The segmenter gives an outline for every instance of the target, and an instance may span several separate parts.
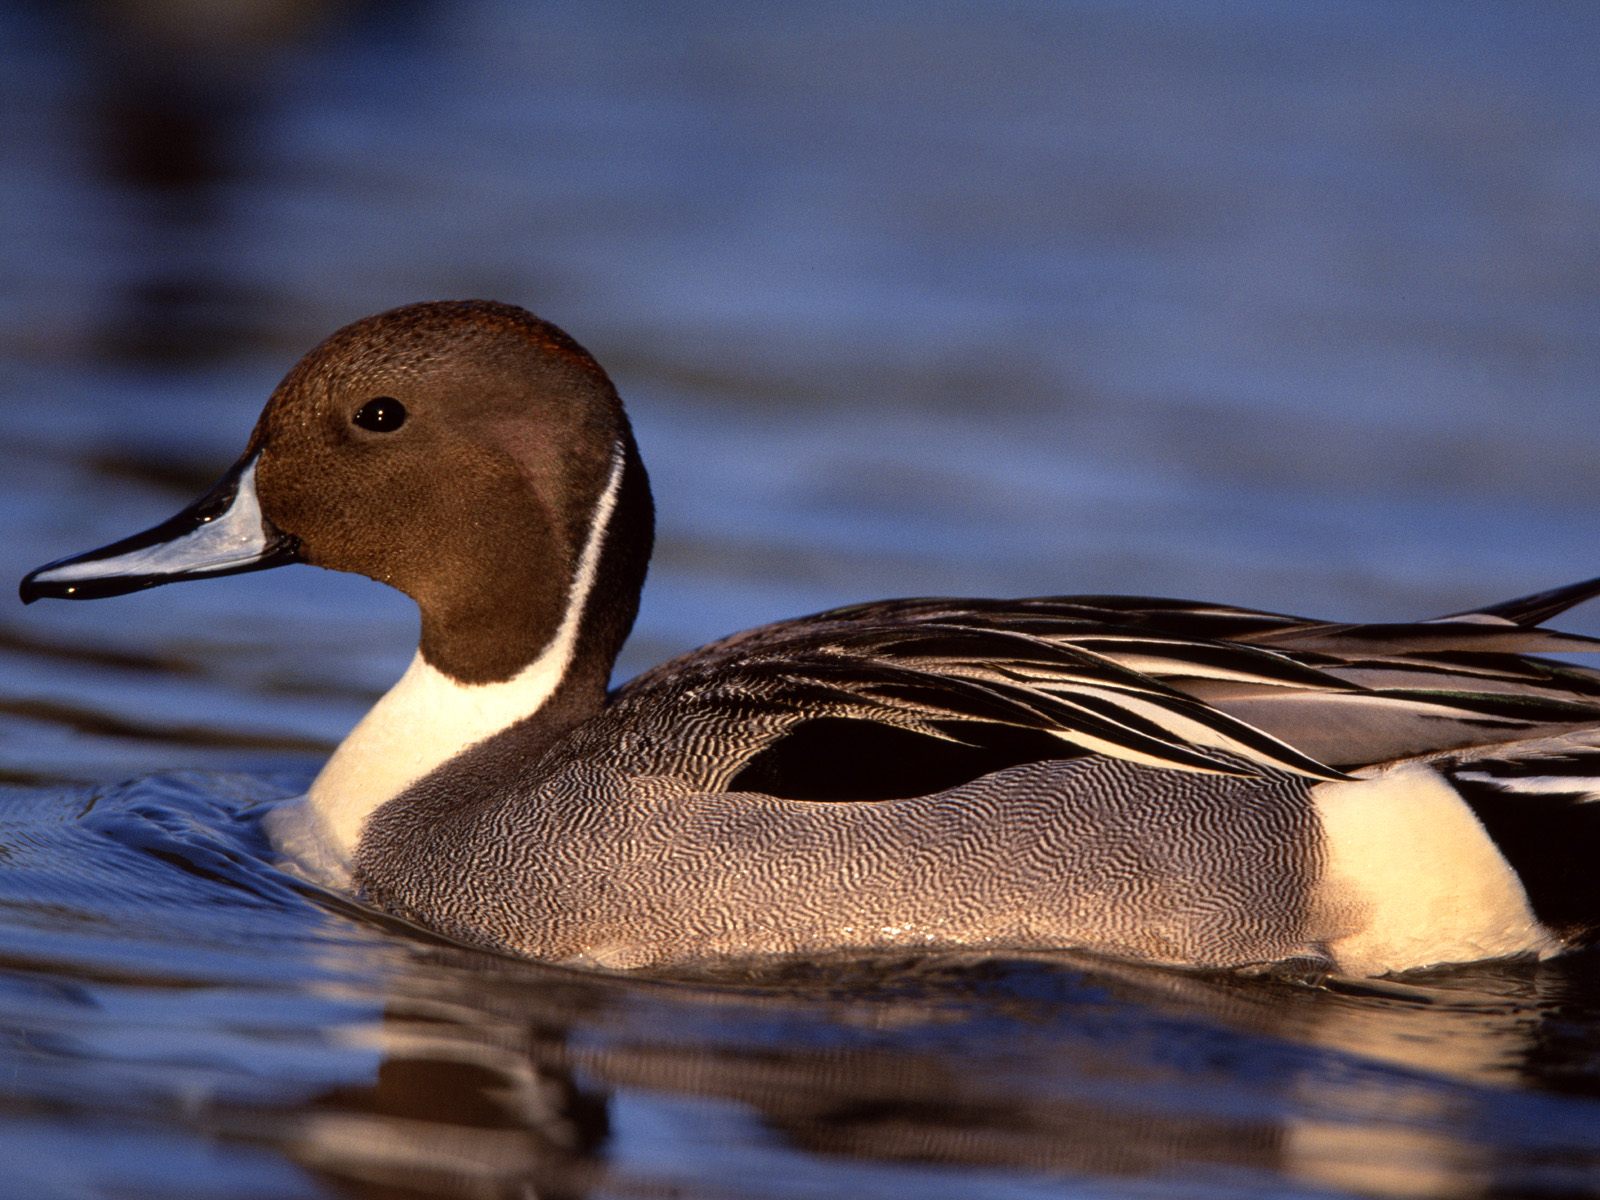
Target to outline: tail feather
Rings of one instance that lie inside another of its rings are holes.
[[[1451,614],[1439,619],[1443,621],[1487,617],[1499,619],[1528,628],[1535,627],[1579,604],[1600,595],[1600,576],[1587,580],[1508,600],[1484,607]]]
[[[1541,922],[1569,943],[1590,943],[1600,934],[1600,888],[1596,888],[1593,864],[1600,847],[1600,733],[1590,732],[1466,754],[1434,763],[1454,786],[1520,878],[1532,908]]]

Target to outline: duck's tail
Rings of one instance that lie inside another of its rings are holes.
[[[1591,943],[1600,938],[1600,882],[1595,865],[1600,856],[1600,729],[1504,746],[1488,751],[1450,756],[1433,764],[1466,803],[1517,876],[1539,921],[1567,944]]]
[[[1440,621],[1471,619],[1478,617],[1493,618],[1528,628],[1535,627],[1579,604],[1600,595],[1600,576],[1590,579],[1439,618]]]

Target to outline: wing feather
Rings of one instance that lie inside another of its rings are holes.
[[[1535,627],[1540,618],[1600,592],[1598,580],[1432,621],[1385,624],[1337,624],[1192,601],[1103,596],[986,600],[927,598],[851,606],[738,634],[647,672],[621,690],[619,700],[672,693],[669,702],[681,714],[745,713],[754,732],[730,735],[730,769],[806,721],[824,717],[877,723],[948,743],[980,741],[985,727],[1048,733],[1068,754],[1089,751],[1182,770],[1228,773],[1286,771],[1314,779],[1347,779],[1340,768],[1518,737],[1553,735],[1600,722],[1600,673],[1529,655],[1600,648],[1600,640]]]

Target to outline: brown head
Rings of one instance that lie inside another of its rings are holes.
[[[648,485],[617,393],[595,360],[561,330],[512,305],[468,300],[410,305],[358,321],[338,331],[304,357],[272,393],[240,462],[196,505],[145,534],[42,568],[23,580],[22,596],[104,597],[167,582],[300,561],[371,576],[413,597],[422,612],[422,653],[435,668],[464,683],[507,679],[541,654],[574,600],[585,604],[574,668],[600,686],[632,622],[650,548],[651,515]],[[577,596],[573,589],[590,545],[590,584]]]

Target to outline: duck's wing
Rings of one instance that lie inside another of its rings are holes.
[[[1422,622],[1349,624],[1303,621],[1240,633],[1241,642],[1279,653],[1354,686],[1343,693],[1318,696],[1282,689],[1267,691],[1218,680],[1172,681],[1192,695],[1259,726],[1325,762],[1347,768],[1425,754],[1563,734],[1595,725],[1600,716],[1600,673],[1535,655],[1592,652],[1600,647],[1596,639],[1540,627],[1538,623],[1600,593],[1600,579],[1588,581]]]
[[[985,603],[968,619],[1026,626],[1042,636],[1068,639],[1234,716],[1323,763],[1347,769],[1429,753],[1565,733],[1600,722],[1600,673],[1531,655],[1594,651],[1600,641],[1538,626],[1537,622],[1600,593],[1597,579],[1465,612],[1419,622],[1340,624],[1214,604],[1115,596],[1055,598],[1008,602],[1000,612]],[[1321,687],[1263,670],[1253,679],[1236,671],[1231,656],[1209,663],[1204,653],[1225,647],[1225,654],[1249,646],[1318,673]],[[917,601],[912,611],[919,618],[936,602]]]
[[[685,728],[718,730],[685,759],[697,787],[735,787],[839,798],[945,785],[1020,762],[1092,752],[1183,770],[1219,772],[1286,771],[1316,779],[1343,778],[1339,769],[1441,750],[1558,733],[1600,722],[1600,675],[1525,655],[1596,648],[1594,640],[1520,624],[1566,605],[1554,592],[1487,609],[1413,624],[1337,625],[1274,613],[1184,601],[1102,596],[998,600],[918,599],[855,606],[745,632],[649,671],[619,692],[616,703]],[[870,763],[885,759],[893,765],[874,777]]]
[[[878,799],[940,790],[1011,765],[1096,752],[1152,765],[1235,775],[1281,770],[1324,780],[1343,775],[1220,709],[1073,641],[991,623],[898,614],[873,619],[820,617],[773,627],[677,660],[628,684],[612,702],[623,728],[660,730],[664,771],[701,790],[756,790],[806,799]],[[1173,660],[1247,681],[1295,681],[1303,688],[1343,689],[1346,685],[1268,651],[1221,645],[1172,646]]]

